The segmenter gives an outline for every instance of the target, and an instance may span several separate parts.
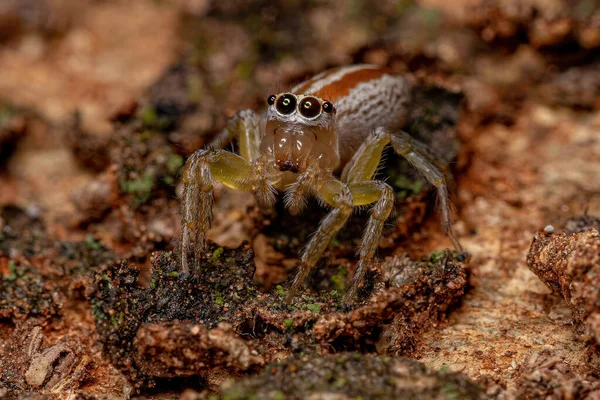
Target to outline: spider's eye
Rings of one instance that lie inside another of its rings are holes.
[[[331,113],[334,111],[334,107],[332,103],[330,102],[324,102],[322,106],[323,111],[326,113]]]
[[[280,96],[277,100],[276,108],[278,112],[286,115],[291,114],[295,111],[296,107],[297,101],[295,96],[291,94],[285,94]]]
[[[267,102],[269,105],[273,105],[275,103],[276,95],[271,95],[267,98]]]
[[[321,111],[321,107],[320,103],[316,98],[312,97],[305,97],[300,103],[299,107],[299,111],[301,115],[307,118],[314,118],[319,115]]]

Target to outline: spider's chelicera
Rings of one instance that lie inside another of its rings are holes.
[[[278,191],[285,193],[285,204],[292,213],[299,213],[305,205],[307,196],[315,196],[331,209],[307,244],[300,258],[301,266],[292,283],[290,294],[302,285],[310,270],[318,261],[333,237],[344,225],[355,207],[372,205],[369,218],[358,253],[359,257],[352,284],[345,298],[346,303],[352,301],[378,246],[384,224],[394,207],[394,192],[387,183],[374,179],[384,147],[391,145],[395,152],[405,158],[432,184],[437,188],[444,230],[458,251],[463,251],[452,229],[447,182],[443,166],[425,145],[416,141],[402,129],[409,108],[410,84],[402,77],[391,74],[388,70],[368,65],[359,65],[328,70],[284,93],[270,95],[267,99],[268,105],[264,120],[251,110],[243,110],[235,116],[208,149],[199,150],[190,156],[184,168],[184,189],[182,201],[182,271],[190,272],[190,256],[200,258],[205,254],[207,233],[211,226],[214,182],[219,182],[233,189],[253,192],[261,205],[273,205]],[[222,149],[237,136],[239,155]]]

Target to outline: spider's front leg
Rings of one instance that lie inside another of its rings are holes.
[[[259,116],[253,110],[247,109],[239,112],[230,118],[226,126],[213,139],[208,146],[210,148],[219,149],[223,149],[228,145],[236,138],[238,139],[239,153],[244,159],[250,162],[258,159],[259,155],[260,141]]]
[[[213,185],[216,180],[233,189],[244,191],[252,191],[262,203],[272,203],[275,198],[275,191],[271,183],[271,175],[266,161],[260,157],[258,151],[259,133],[256,115],[250,111],[242,111],[230,120],[229,124],[217,137],[221,139],[221,144],[227,144],[237,132],[241,156],[221,149],[208,149],[198,150],[189,157],[185,165],[183,173],[184,187],[181,206],[182,242],[182,272],[189,273],[190,269],[189,255],[200,257],[206,249],[206,235],[211,226],[212,218],[213,194]]]

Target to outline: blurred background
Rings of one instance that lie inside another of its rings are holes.
[[[465,94],[457,134],[460,146],[454,167],[458,189],[456,230],[472,256],[472,290],[451,324],[421,356],[431,366],[450,364],[473,377],[492,376],[494,384],[511,385],[523,377],[512,363],[526,366],[530,348],[525,337],[546,331],[556,339],[550,349],[585,373],[587,349],[579,345],[560,346],[557,342],[572,335],[567,323],[550,329],[541,323],[554,303],[546,297],[547,289],[525,268],[524,259],[535,231],[578,214],[600,215],[600,0],[278,0],[1,0],[0,9],[0,229],[9,225],[36,232],[35,220],[44,222],[43,237],[84,242],[90,250],[102,245],[120,258],[128,258],[142,265],[142,280],[148,281],[150,252],[174,247],[179,230],[177,193],[181,169],[186,157],[201,146],[240,108],[263,108],[266,97],[328,67],[358,63],[383,64],[418,81],[437,85]],[[245,207],[253,204],[252,196],[220,197],[212,238],[227,246],[252,238],[258,266],[283,262],[256,232]],[[448,246],[436,220],[426,222],[397,252],[408,250],[419,256]],[[0,238],[4,253],[36,255],[39,248],[20,241],[16,233],[9,245]],[[504,317],[507,309],[526,314],[533,324],[527,327],[516,321],[493,324]],[[491,363],[473,349],[489,354],[508,354]],[[467,329],[487,323],[486,337]],[[506,339],[506,332],[518,328],[522,338]],[[438,349],[453,348],[453,353],[444,355]]]

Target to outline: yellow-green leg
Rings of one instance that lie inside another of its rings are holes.
[[[405,131],[391,133],[379,128],[371,137],[364,142],[343,172],[341,180],[348,183],[359,182],[372,179],[381,158],[382,151],[387,144],[391,144],[395,152],[406,159],[427,181],[436,187],[444,232],[450,239],[456,251],[463,252],[462,247],[452,228],[451,215],[451,206],[448,189],[448,178],[445,172],[445,167],[425,145],[412,138]]]
[[[207,150],[199,150],[189,157],[184,168],[183,176],[184,186],[181,208],[182,222],[182,272],[189,273],[190,269],[189,255],[200,257],[206,247],[206,235],[211,226],[212,218],[213,194],[213,182],[220,182],[233,189],[245,191],[253,191],[260,203],[269,204],[275,200],[275,190],[271,182],[274,174],[264,159],[259,156],[260,133],[258,126],[258,117],[252,110],[246,110],[239,113],[231,119],[226,127],[217,136]],[[231,142],[237,135],[240,151],[239,155],[219,149]]]
[[[439,209],[442,219],[442,225],[444,233],[449,237],[456,251],[462,253],[463,249],[452,228],[451,211],[451,205],[448,188],[448,178],[443,169],[438,164],[431,153],[428,153],[425,146],[412,138],[406,132],[400,132],[390,136],[392,146],[396,153],[404,157],[412,166],[416,168],[427,181],[436,187],[439,204]]]
[[[353,204],[352,196],[347,185],[330,175],[317,177],[314,183],[314,190],[320,200],[334,208],[323,220],[318,229],[308,242],[301,256],[301,265],[299,270],[292,283],[291,289],[288,298],[303,284],[310,271],[319,260],[333,237],[344,225],[352,212]]]
[[[377,250],[385,222],[393,210],[395,197],[393,189],[389,185],[382,181],[375,180],[348,184],[354,201],[354,206],[360,206],[375,203],[370,212],[370,217],[365,228],[358,253],[360,257],[355,269],[351,286],[345,296],[344,303],[351,303]]]
[[[271,183],[272,173],[265,160],[261,159],[259,150],[260,140],[259,117],[253,110],[243,110],[230,119],[227,125],[208,146],[209,150],[200,150],[191,155],[186,162],[183,173],[184,189],[181,207],[182,221],[182,272],[190,273],[189,258],[190,253],[197,257],[201,256],[206,247],[206,235],[211,226],[212,218],[213,194],[213,182],[220,182],[233,189],[254,192],[259,202],[268,204],[274,201],[275,191]],[[237,136],[240,155],[221,150],[231,142]]]
[[[261,139],[259,125],[260,117],[252,110],[247,109],[239,112],[229,120],[226,127],[217,134],[213,140],[209,143],[208,147],[215,149],[223,149],[233,141],[237,137],[239,149],[239,153],[246,161],[253,161],[258,159],[259,155],[259,148]]]
[[[359,252],[360,259],[357,264],[351,287],[345,297],[345,302],[351,302],[357,291],[377,249],[385,221],[393,210],[394,200],[394,193],[391,187],[383,182],[371,180],[376,172],[386,145],[391,144],[395,152],[402,156],[423,175],[425,179],[437,187],[444,231],[450,238],[456,250],[462,252],[462,248],[452,229],[450,215],[450,206],[448,188],[444,168],[426,146],[410,137],[406,132],[392,133],[379,129],[363,143],[351,161],[344,170],[342,174],[342,180],[348,184],[353,198],[354,206],[359,206],[374,203],[369,220],[365,229]]]
[[[206,235],[211,226],[212,218],[213,194],[213,182],[220,182],[233,189],[244,191],[253,191],[265,198],[274,196],[272,187],[269,186],[269,178],[263,174],[261,169],[257,168],[239,155],[222,150],[200,150],[191,155],[185,166],[183,174],[184,188],[181,210],[182,216],[182,272],[186,273],[190,271],[188,256],[191,251],[196,257],[201,256],[206,247]]]

